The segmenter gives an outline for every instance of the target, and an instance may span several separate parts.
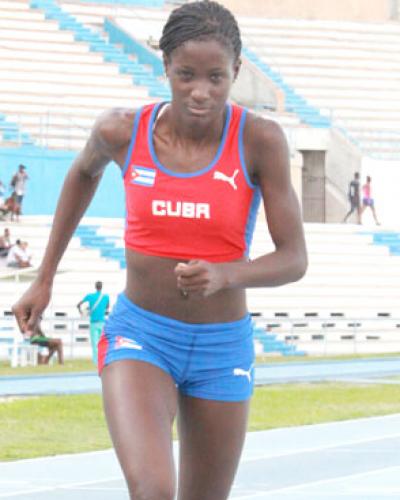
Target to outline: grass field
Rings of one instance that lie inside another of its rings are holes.
[[[111,447],[102,411],[101,397],[97,395],[76,395],[74,396],[51,396],[21,399],[2,399],[0,405],[0,420],[2,429],[0,435],[0,461],[59,454],[98,450]],[[395,413],[400,413],[400,385],[361,385],[329,383],[293,384],[261,387],[256,389],[252,404],[249,426],[250,431],[309,424]]]

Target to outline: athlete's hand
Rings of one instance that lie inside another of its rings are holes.
[[[177,286],[184,293],[197,293],[205,296],[209,296],[226,287],[227,283],[227,266],[224,264],[215,264],[202,260],[192,260],[187,263],[179,263],[175,268],[175,274],[177,278]]]
[[[38,283],[34,281],[28,289],[16,303],[12,307],[12,311],[15,316],[17,322],[20,330],[25,336],[31,336],[36,327],[39,323],[43,312],[49,303],[51,295],[51,286],[47,284]]]

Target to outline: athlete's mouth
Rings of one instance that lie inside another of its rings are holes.
[[[194,106],[189,105],[187,108],[190,113],[197,116],[201,116],[205,115],[209,113],[209,108],[200,107]]]

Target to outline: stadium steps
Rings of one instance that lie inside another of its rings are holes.
[[[259,325],[258,326],[256,322],[253,327],[253,333],[255,342],[259,342],[262,347],[262,354],[280,354],[284,356],[304,356],[306,353],[297,349],[296,345],[292,344],[288,344],[285,340],[278,340],[277,335],[270,333],[266,330],[264,325]]]
[[[52,0],[32,0],[30,4],[32,8],[43,9],[45,13],[46,18],[56,20],[59,24],[60,29],[74,32],[75,41],[88,43],[91,51],[101,53],[105,62],[110,62],[118,64],[121,74],[127,74],[132,76],[134,84],[138,86],[145,86],[148,90],[149,96],[159,98],[169,98],[170,94],[168,88],[159,82],[149,67],[134,61],[120,48],[109,42],[102,37],[99,32],[86,27],[73,16],[64,10]]]
[[[30,145],[34,144],[34,141],[26,131],[22,132],[16,122],[12,121],[4,114],[0,112],[0,132],[2,139],[4,143]]]
[[[391,255],[395,255],[400,256],[400,232],[373,232],[368,234],[372,234],[373,239],[373,243],[376,245],[383,246],[389,249]]]
[[[399,113],[400,93],[398,83],[399,73],[400,23],[357,23],[329,21],[282,19],[257,19],[243,16],[239,21],[245,46],[249,49],[266,65],[272,78],[279,76],[296,94],[290,105],[299,106],[302,113],[300,95],[312,107],[317,109],[323,117],[330,120],[333,127],[346,131],[346,135],[365,155],[386,160],[398,160],[400,156],[400,117]],[[387,122],[384,135],[380,126],[382,120]],[[353,124],[352,120],[358,120],[359,124]],[[379,80],[374,76],[379,74]]]
[[[399,235],[394,231],[385,230],[363,231],[356,225],[338,225],[306,224],[305,228],[310,264],[307,274],[301,281],[283,287],[248,289],[248,307],[254,316],[255,325],[263,327],[262,335],[269,335],[257,339],[258,347],[263,343],[263,352],[299,355],[303,352],[316,354],[353,352],[356,347],[365,352],[394,352],[399,350],[400,314],[398,299],[400,292],[400,256],[391,254],[389,247],[382,243],[396,244]],[[81,294],[91,290],[95,281],[101,280],[113,303],[124,285],[125,277],[124,261],[120,259],[124,251],[123,237],[124,221],[120,219],[85,218],[82,222],[72,240],[62,261],[54,283],[52,302],[45,315],[46,319],[69,331],[72,323],[77,317],[76,304]],[[35,263],[40,261],[49,234],[51,218],[22,217],[21,223],[11,225],[12,236],[28,240],[34,253]],[[0,317],[9,315],[11,305],[29,285],[29,281],[14,282],[9,280],[1,280],[0,293]],[[257,222],[253,247],[252,258],[273,250],[273,244],[266,235],[262,215]],[[7,225],[1,221],[0,230]]]
[[[118,262],[121,269],[126,269],[125,253],[124,248],[117,246],[116,243],[117,237],[112,235],[105,236],[100,234],[98,234],[99,226],[85,225],[79,225],[74,235],[79,237],[83,247],[90,248],[95,248],[99,249],[101,256],[110,259],[115,260]]]
[[[332,125],[329,119],[321,115],[319,110],[308,103],[305,98],[295,91],[295,89],[288,85],[280,74],[270,68],[270,66],[260,59],[253,51],[246,47],[243,48],[243,53],[247,59],[255,65],[275,83],[282,91],[285,97],[285,111],[297,114],[302,122],[316,128],[328,128]]]

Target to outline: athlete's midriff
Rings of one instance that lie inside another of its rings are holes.
[[[179,261],[174,259],[145,255],[126,248],[127,275],[126,288],[125,292],[128,298],[136,304],[146,310],[182,321],[192,323],[211,323],[237,321],[247,313],[245,293],[243,289],[224,289],[208,297],[193,293],[184,298],[177,286],[177,280],[174,269]]]

